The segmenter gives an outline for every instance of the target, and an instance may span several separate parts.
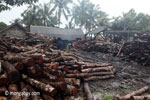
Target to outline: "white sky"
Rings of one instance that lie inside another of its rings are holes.
[[[148,14],[150,14],[150,0],[90,0],[91,2],[95,4],[99,4],[101,8],[102,11],[106,12],[109,16],[110,18],[114,16],[118,16],[122,15],[122,12],[128,12],[131,8],[135,9],[135,10],[137,13],[142,12]],[[24,5],[24,6],[17,7],[13,7],[10,11],[4,11],[0,13],[0,22],[2,21],[8,24],[10,24],[10,21],[15,20],[13,19],[19,18],[21,13],[26,9],[28,5]],[[39,0],[40,3],[47,2],[50,0]]]

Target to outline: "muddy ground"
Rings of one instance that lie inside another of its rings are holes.
[[[129,61],[131,62],[124,61],[118,58],[119,57],[114,57],[110,54],[105,54],[97,52],[93,52],[77,51],[73,51],[72,53],[79,56],[83,61],[94,62],[108,62],[113,64],[115,69],[115,78],[105,80],[101,80],[89,82],[90,87],[91,91],[94,96],[94,100],[112,100],[113,97],[118,96],[122,96],[126,94],[131,93],[131,92],[139,89],[143,87],[143,86],[150,85],[150,67],[145,67],[135,62]]]

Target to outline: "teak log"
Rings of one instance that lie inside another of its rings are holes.
[[[81,71],[84,73],[94,72],[103,71],[113,71],[113,66],[106,66],[108,67],[104,67],[92,68],[82,69]]]
[[[87,100],[94,100],[93,95],[91,93],[89,86],[87,82],[85,82],[84,85],[84,90],[86,94],[87,98]]]
[[[3,86],[7,85],[8,84],[8,80],[7,73],[2,74],[4,75],[0,75],[0,87]]]
[[[57,92],[55,88],[48,84],[44,84],[44,83],[38,81],[31,78],[27,77],[28,76],[23,74],[22,77],[26,82],[28,82],[33,86],[46,92],[47,92],[52,96],[54,96],[56,93]]]
[[[4,62],[3,61],[2,66],[6,71],[8,73],[8,77],[9,81],[13,83],[13,82],[17,82],[20,78],[20,74],[19,74],[18,70],[16,70],[14,65],[13,65],[8,62]]]
[[[131,96],[134,96],[142,94],[148,90],[150,88],[147,86],[144,87],[138,90],[124,96],[120,97],[119,96],[119,100],[125,100],[130,99]]]
[[[113,75],[107,75],[105,76],[92,76],[88,78],[84,78],[85,81],[89,81],[96,80],[106,79],[113,78],[115,76]]]

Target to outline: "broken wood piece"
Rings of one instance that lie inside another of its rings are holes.
[[[144,87],[138,90],[124,96],[120,97],[119,96],[119,100],[125,100],[130,99],[131,96],[134,96],[142,94],[148,90],[150,88],[148,86],[144,86]]]
[[[54,96],[56,93],[57,92],[55,88],[48,84],[45,84],[34,79],[27,77],[27,75],[22,74],[22,78],[27,82],[31,84],[33,86],[46,92],[47,92],[52,96]]]
[[[84,90],[87,97],[87,100],[94,100],[93,96],[90,90],[89,86],[87,82],[84,82]]]

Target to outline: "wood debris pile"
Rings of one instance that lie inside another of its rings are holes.
[[[27,34],[27,36],[23,39],[13,38],[4,36],[0,37],[0,100],[7,100],[5,99],[14,100],[64,100],[69,96],[76,96],[78,92],[78,88],[82,85],[80,85],[82,81],[88,81],[101,79],[105,79],[114,77],[114,68],[112,64],[106,63],[90,63],[79,61],[78,57],[72,54],[63,52],[64,51],[57,50],[52,48],[56,48],[55,44],[54,39],[50,39],[46,37],[39,36],[34,34]],[[26,93],[26,95],[20,94],[19,93]],[[13,95],[13,93],[18,93],[18,94]],[[34,95],[30,94],[28,93],[34,93]],[[8,96],[5,95],[8,93]]]
[[[140,40],[142,41],[136,41],[126,42],[123,47],[121,51],[120,58],[124,60],[125,59],[129,61],[135,61],[145,66],[150,66],[150,43],[148,41],[144,41]]]

